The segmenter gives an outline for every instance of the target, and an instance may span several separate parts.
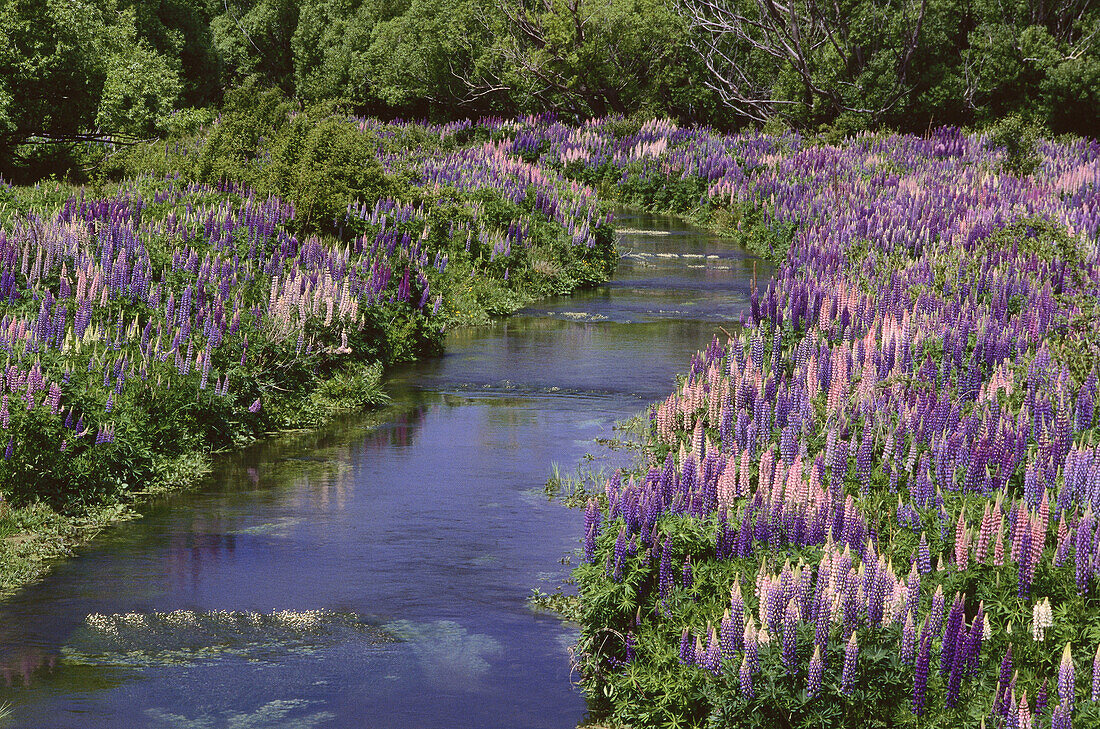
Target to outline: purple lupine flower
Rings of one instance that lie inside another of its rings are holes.
[[[1020,541],[1020,548],[1018,556],[1018,597],[1025,598],[1030,594],[1031,580],[1031,544],[1032,538],[1030,529],[1024,529]]]
[[[752,671],[749,656],[746,654],[742,661],[739,671],[739,686],[742,693],[746,698],[754,698],[754,692],[752,678]]]
[[[772,634],[777,634],[780,630],[783,617],[783,608],[781,604],[783,593],[781,584],[772,583],[767,586],[765,602],[766,606],[765,622],[762,621],[761,630],[770,630]]]
[[[926,704],[927,680],[928,682],[931,654],[931,640],[934,632],[926,618],[925,625],[921,633],[921,641],[914,667],[914,684],[911,709],[913,714],[919,716],[923,714]]]
[[[719,675],[721,670],[720,643],[716,631],[711,628],[707,644],[700,663],[705,668],[715,675]]]
[[[797,636],[798,609],[795,598],[790,598],[784,611],[782,645],[782,660],[788,672],[793,675],[798,672]]]
[[[250,405],[248,409],[250,413],[256,413],[260,411],[261,407],[261,398],[256,398],[256,400]]]
[[[732,636],[731,637],[731,646],[733,651],[741,650],[743,643],[745,620],[745,608],[741,590],[740,580],[737,580],[731,590],[730,615]]]
[[[965,617],[963,601],[961,595],[957,593],[955,597],[945,625],[941,654],[940,671],[941,675],[947,675],[954,664],[956,651],[960,648],[961,637],[960,632]]]
[[[1010,643],[1007,649],[1004,657],[1001,663],[998,681],[998,699],[994,705],[994,712],[1001,717],[1006,717],[1010,706],[1010,690],[1013,672],[1012,644]]]
[[[956,707],[961,686],[961,681],[965,662],[964,651],[956,650],[954,654],[947,680],[947,687],[945,695],[945,707],[950,709]],[[963,625],[961,624],[958,630],[960,634],[963,630]],[[962,642],[961,635],[956,642]]]
[[[593,563],[595,560],[595,556],[597,533],[598,526],[595,524],[585,530],[584,549],[585,554],[584,561],[587,563]]]
[[[1075,688],[1075,675],[1070,643],[1067,642],[1063,652],[1059,667],[1058,678],[1058,692],[1061,705],[1065,706],[1068,711],[1072,713],[1074,704]]]
[[[1005,729],[1020,729],[1019,716],[1015,699],[1015,693],[1013,692],[1010,697],[1006,698],[1006,702],[1010,705],[1010,709],[1006,712],[1004,725]]]
[[[902,634],[902,644],[900,654],[903,662],[910,665],[914,660],[916,648],[916,631],[912,612],[907,612]]]
[[[819,692],[823,676],[824,668],[823,662],[821,656],[821,650],[819,646],[815,646],[814,652],[810,660],[808,670],[806,691],[808,696],[813,697]]]
[[[830,625],[830,611],[828,607],[824,602],[825,598],[820,591],[817,600],[815,623],[814,642],[815,646],[820,647],[823,651],[827,648]]]
[[[938,634],[942,626],[945,608],[945,598],[943,592],[941,583],[937,588],[932,597],[930,617],[932,632]]]
[[[598,534],[598,530],[602,519],[602,515],[597,498],[593,496],[587,502],[585,511],[584,530],[586,533],[593,532],[593,539]]]
[[[720,635],[720,652],[722,660],[731,660],[739,649],[742,637],[742,631],[738,630],[732,617],[729,610],[727,609],[720,624],[719,637]]]
[[[690,665],[694,663],[696,659],[693,640],[689,630],[686,626],[682,632],[679,655],[679,661],[681,665]]]
[[[685,589],[690,589],[694,583],[692,566],[691,561],[691,556],[689,555],[685,557],[682,569],[682,584]]]
[[[1072,725],[1071,710],[1061,703],[1054,708],[1051,720],[1051,729],[1072,729]]]
[[[614,547],[613,567],[612,580],[619,583],[623,577],[623,561],[625,557],[627,548],[626,544],[625,525],[619,532]]]
[[[812,614],[813,600],[813,592],[812,588],[813,580],[813,569],[809,566],[800,566],[799,571],[798,597],[799,603],[799,611],[804,620],[808,620]]]
[[[4,452],[4,461],[10,460],[13,452],[14,441],[14,437],[10,437],[7,445]]]
[[[637,642],[636,637],[632,631],[628,631],[624,639],[624,664],[628,664],[632,663],[636,655],[636,646]]]
[[[754,673],[759,669],[758,634],[751,621],[745,626],[744,641],[744,655],[749,664],[750,670]]]
[[[855,632],[853,632],[845,648],[844,661],[842,671],[840,691],[846,695],[850,695],[856,672],[859,650]]]
[[[966,639],[966,671],[971,675],[976,675],[980,660],[987,619],[984,609],[984,601],[980,601],[978,609],[973,620],[969,634]]]
[[[1048,680],[1045,676],[1039,690],[1036,695],[1034,713],[1037,714],[1041,714],[1046,708],[1048,704]]]

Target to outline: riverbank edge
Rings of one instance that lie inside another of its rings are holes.
[[[621,188],[605,185],[596,185],[601,199],[628,211],[667,216],[736,243],[769,265],[778,266],[785,260],[793,231],[777,231],[764,225],[750,215],[763,209],[758,206],[746,206],[740,211],[724,205],[705,206],[700,204],[686,209],[678,209],[645,200],[615,194]],[[552,613],[564,620],[583,625],[580,594],[563,594],[562,587],[575,584],[575,576],[571,573],[562,584],[551,594],[535,591],[529,601],[534,608]],[[640,472],[647,453],[656,449],[656,437],[650,429],[636,427],[661,401],[655,400],[622,425],[632,424],[638,441],[633,444],[636,455],[635,462],[627,471]],[[584,476],[579,469],[559,480],[571,483],[571,495],[560,502],[567,508],[581,510],[585,508],[587,497],[601,495],[596,483],[591,490],[586,488]],[[580,721],[576,729],[627,729],[627,725],[615,723],[607,716]]]
[[[352,412],[368,412],[384,406],[389,400],[382,386],[391,367],[441,356],[446,352],[441,348],[418,353],[410,360],[389,363],[389,368],[377,362],[364,364],[372,372],[363,388],[350,396],[358,403],[348,407],[342,402],[329,402],[319,411],[313,408],[307,424],[274,430],[231,449],[187,453],[163,459],[154,465],[159,475],[142,489],[113,495],[111,501],[97,500],[82,504],[71,513],[63,513],[40,501],[13,509],[0,495],[0,519],[19,525],[14,532],[0,539],[0,600],[7,600],[23,589],[46,577],[54,566],[74,556],[106,529],[141,517],[141,509],[156,499],[185,492],[200,487],[203,479],[211,473],[216,458],[241,451],[259,441],[276,438],[283,434],[319,430],[339,416]],[[490,307],[467,314],[454,328],[484,327],[540,300],[556,296],[568,296],[607,282],[615,271],[613,267],[596,279],[577,282],[568,288],[547,291],[513,290],[504,304],[499,299]],[[312,396],[345,374],[340,371],[320,381],[309,391],[290,394],[284,401],[294,401],[302,411]],[[617,261],[619,252],[616,246],[613,259]]]

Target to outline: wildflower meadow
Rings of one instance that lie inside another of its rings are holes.
[[[652,409],[645,465],[613,476],[586,504],[582,564],[573,572],[580,591],[580,664],[592,702],[616,722],[633,726],[964,726],[1065,728],[1100,724],[1100,616],[1096,575],[1100,562],[1097,375],[1100,359],[1098,232],[1100,228],[1100,145],[1085,141],[1043,143],[1038,169],[1023,177],[1004,170],[1004,153],[981,137],[945,128],[927,136],[865,135],[838,145],[807,144],[797,136],[723,135],[653,122],[625,139],[598,123],[577,129],[538,125],[527,133],[548,159],[583,179],[612,179],[632,194],[689,187],[700,191],[699,207],[759,242],[778,263],[773,279],[760,283],[738,328],[696,355],[677,389]]]

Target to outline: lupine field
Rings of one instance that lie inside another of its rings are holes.
[[[586,503],[579,585],[579,668],[595,715],[622,726],[981,726],[1026,729],[1100,726],[1100,144],[1086,140],[1041,142],[1032,174],[1010,173],[1006,153],[983,136],[946,128],[923,135],[861,135],[834,146],[792,134],[723,134],[662,121],[595,120],[578,126],[532,117],[428,126],[355,119],[386,175],[407,180],[400,196],[352,200],[324,237],[299,232],[293,203],[234,183],[198,184],[176,176],[130,179],[105,196],[41,187],[0,212],[0,343],[5,351],[0,409],[0,480],[10,501],[87,487],[88,498],[155,473],[158,456],[235,445],[330,401],[350,400],[377,381],[378,365],[437,350],[443,329],[519,306],[519,288],[540,282],[543,295],[609,276],[610,216],[600,197],[698,216],[777,263],[774,277],[758,282],[741,320],[694,357],[677,389],[650,410],[645,463],[611,477]],[[477,297],[487,284],[508,302],[492,309]],[[200,153],[177,145],[164,158]]]
[[[613,183],[621,193],[668,208],[678,190],[698,190],[703,208],[726,211],[731,228],[746,226],[745,209],[780,264],[771,282],[761,282],[735,335],[697,354],[679,388],[652,409],[648,465],[611,478],[586,505],[583,564],[573,573],[580,589],[580,664],[592,702],[615,723],[637,726],[913,726],[1066,727],[1100,725],[1100,528],[1100,447],[1098,443],[1100,144],[1083,141],[1044,144],[1035,174],[1021,178],[1002,171],[1002,154],[979,137],[945,129],[926,136],[863,136],[833,147],[755,134],[727,137],[655,121],[625,139],[598,122],[579,128],[533,122],[516,134],[513,145],[580,179]]]
[[[589,188],[510,156],[491,144],[414,152],[380,144],[376,153],[390,173],[398,163],[410,182],[402,199],[351,200],[342,219],[331,221],[335,236],[298,233],[294,204],[235,183],[199,184],[175,177],[127,179],[105,196],[57,185],[19,190],[4,186],[9,203],[0,214],[0,344],[4,351],[0,396],[0,481],[6,501],[17,505],[41,498],[64,504],[142,488],[172,468],[171,457],[235,446],[274,428],[317,424],[327,410],[360,406],[378,397],[379,366],[438,351],[446,327],[473,322],[518,306],[534,291],[544,294],[606,279],[610,269],[610,216]],[[447,128],[425,128],[439,140],[453,133]]]

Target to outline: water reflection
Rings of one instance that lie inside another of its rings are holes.
[[[722,326],[729,327],[745,303],[753,265],[740,250],[668,220],[637,215],[624,224],[650,232],[623,238],[630,252],[611,285],[543,303],[488,327],[450,332],[446,356],[397,371],[386,385],[394,404],[375,413],[350,415],[319,431],[289,434],[223,458],[203,489],[152,504],[143,519],[106,533],[78,559],[61,564],[49,577],[0,606],[0,702],[12,703],[16,725],[62,727],[202,726],[370,726],[560,728],[575,726],[586,708],[571,682],[568,648],[576,633],[553,616],[533,613],[525,603],[532,587],[558,584],[569,568],[558,560],[578,546],[581,515],[548,501],[542,493],[552,463],[569,468],[591,452],[601,468],[623,464],[630,455],[594,445],[613,434],[613,425],[666,394],[690,357]],[[135,633],[128,642],[106,643],[89,633],[88,615],[124,616],[257,614],[317,611],[354,617],[357,626],[379,626],[389,641],[362,627],[333,629],[309,640],[249,629]]]
[[[208,521],[221,522],[221,519],[195,518],[190,532],[171,535],[168,541],[165,572],[167,579],[178,587],[185,584],[196,585],[201,580],[204,565],[218,564],[224,559],[231,559],[236,543],[235,533],[220,531],[211,531],[212,525]]]
[[[59,655],[53,653],[49,653],[37,648],[26,647],[5,650],[0,661],[0,673],[6,686],[11,687],[17,685],[28,687],[32,685],[36,678],[45,678],[55,670]]]

